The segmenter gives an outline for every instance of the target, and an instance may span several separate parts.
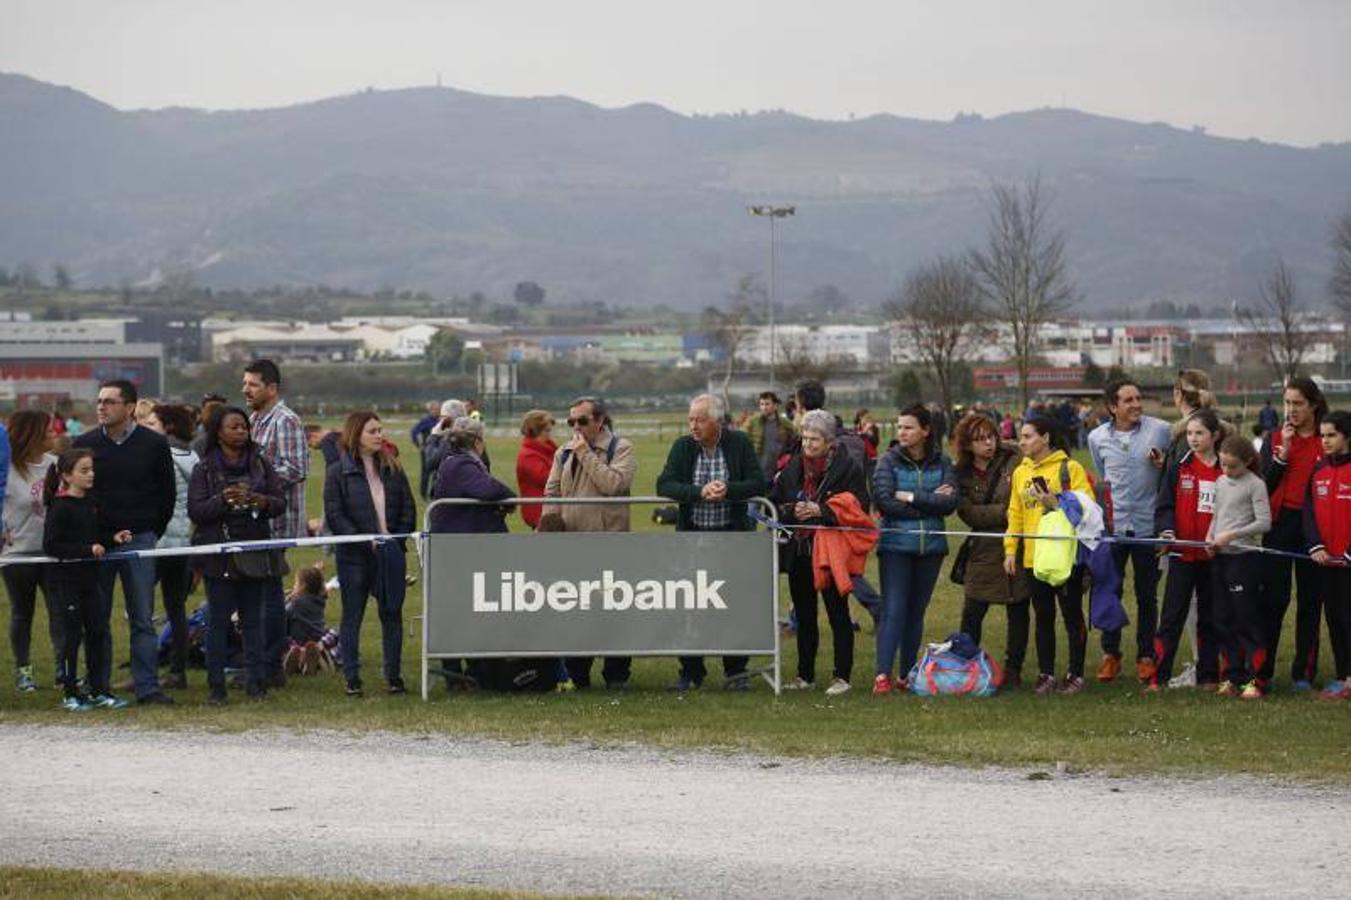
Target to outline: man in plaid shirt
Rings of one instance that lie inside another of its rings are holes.
[[[271,521],[273,538],[298,538],[306,536],[305,501],[305,483],[309,473],[309,447],[301,420],[280,398],[281,378],[278,366],[269,359],[260,359],[249,364],[244,371],[242,392],[252,412],[250,427],[252,440],[277,473],[284,487],[286,506],[284,514]],[[268,586],[264,596],[263,624],[264,654],[269,686],[282,686],[285,682],[281,659],[287,644],[283,582],[278,578]]]

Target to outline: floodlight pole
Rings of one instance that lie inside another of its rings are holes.
[[[750,214],[768,218],[770,226],[770,254],[768,299],[769,349],[769,387],[774,390],[775,384],[776,336],[775,321],[776,277],[776,235],[775,228],[776,220],[795,215],[795,206],[756,205],[747,208]]]

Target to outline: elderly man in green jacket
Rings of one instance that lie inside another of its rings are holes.
[[[689,434],[674,441],[656,485],[657,493],[679,502],[677,531],[750,531],[754,526],[746,511],[746,501],[765,492],[766,483],[750,439],[745,434],[724,427],[725,408],[721,400],[714,395],[704,394],[692,399],[689,410]],[[680,677],[673,688],[683,692],[701,687],[707,671],[702,657],[680,657]],[[739,691],[749,690],[750,684],[746,656],[724,656],[724,688]]]

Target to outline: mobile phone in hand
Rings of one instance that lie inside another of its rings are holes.
[[[1032,480],[1033,487],[1040,493],[1050,493],[1049,485],[1043,476],[1034,476]]]

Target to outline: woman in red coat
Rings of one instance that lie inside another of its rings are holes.
[[[518,490],[521,497],[542,497],[557,447],[551,435],[556,420],[546,411],[537,409],[527,412],[523,417],[520,428],[523,437],[518,454],[516,465]],[[537,528],[542,511],[542,504],[521,504],[521,517],[533,528]]]

